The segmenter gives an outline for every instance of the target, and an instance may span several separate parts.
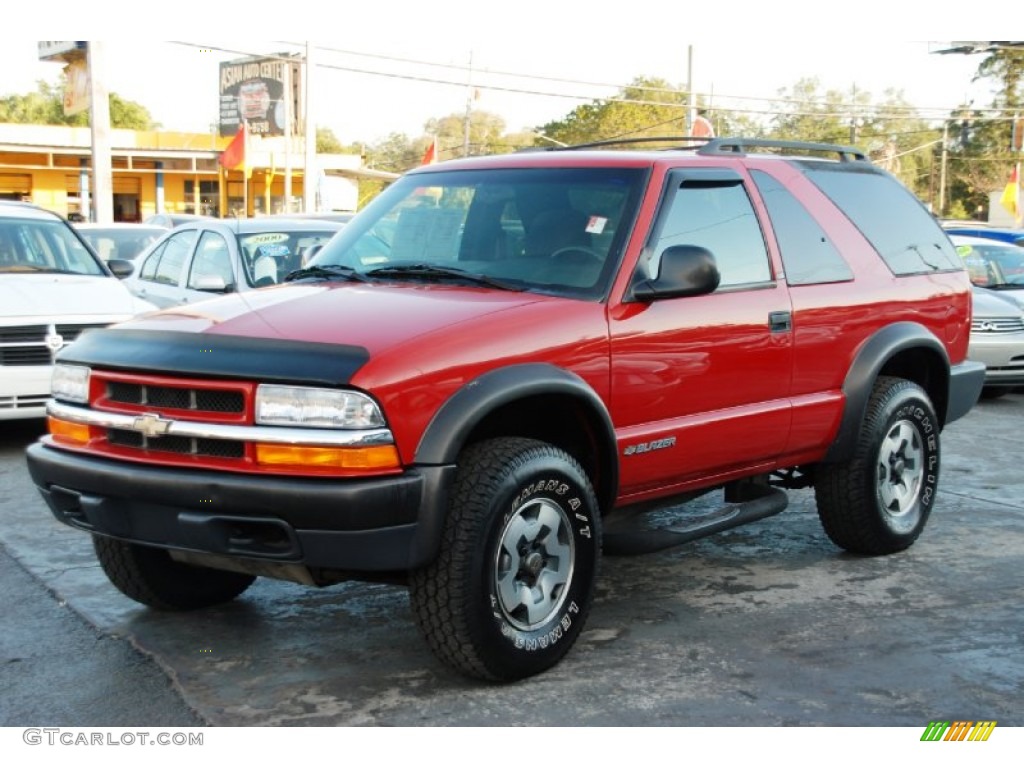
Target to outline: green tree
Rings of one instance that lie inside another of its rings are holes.
[[[38,81],[36,91],[25,94],[12,94],[0,98],[0,122],[56,125],[87,126],[89,122],[88,111],[69,116],[63,113],[63,83],[54,84]],[[141,130],[153,130],[160,127],[153,119],[147,108],[137,103],[123,99],[117,93],[109,93],[109,103],[111,127]]]
[[[415,143],[420,152],[415,165],[419,162],[435,136],[438,142],[438,161],[448,160],[466,155],[466,114],[462,113],[427,120],[424,126],[425,136]],[[468,156],[477,156],[505,152],[510,148],[504,133],[506,124],[501,117],[485,111],[479,110],[469,112]]]
[[[325,128],[317,127],[316,132],[316,152],[326,154],[341,154],[346,152],[341,142],[330,128]]]
[[[548,145],[553,141],[571,145],[611,139],[684,135],[688,95],[661,78],[638,77],[630,85],[623,88],[614,96],[608,99],[599,99],[575,108],[563,119],[549,122],[541,126],[534,143],[539,146]]]
[[[994,81],[994,95],[988,107],[977,108],[966,105],[950,114],[951,139],[949,157],[949,202],[973,217],[989,219],[990,193],[1006,186],[1012,167],[1021,160],[1021,154],[1010,147],[1014,118],[1024,112],[1022,85],[1024,81],[1024,51],[1007,48],[997,48],[986,56],[979,65],[974,80]]]

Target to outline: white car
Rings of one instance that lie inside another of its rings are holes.
[[[45,404],[50,395],[50,380],[53,360],[57,353],[87,329],[103,327],[155,309],[154,305],[133,296],[116,276],[130,273],[132,263],[116,260],[105,266],[66,221],[56,214],[26,203],[0,201],[0,420],[35,418],[45,416]]]
[[[960,235],[950,233],[950,239],[967,268],[972,284],[1011,300],[1024,308],[1024,247],[988,238]]]

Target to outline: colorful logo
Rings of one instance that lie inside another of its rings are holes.
[[[920,740],[925,741],[987,741],[998,721],[932,721],[927,726]]]

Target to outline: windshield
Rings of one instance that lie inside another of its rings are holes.
[[[101,276],[107,274],[98,261],[67,224],[57,219],[0,218],[0,273],[59,273]]]
[[[241,233],[237,235],[238,248],[245,266],[245,276],[249,286],[258,287],[280,282],[288,273],[306,266],[310,253],[315,247],[325,245],[334,235],[336,230],[283,230],[254,233]]]
[[[585,298],[602,298],[617,264],[639,200],[645,170],[636,168],[506,169],[466,171],[445,171],[409,175],[396,182],[350,223],[309,264],[317,268],[343,268],[372,279],[464,283]],[[310,273],[323,279],[324,269]]]
[[[972,284],[996,290],[1013,288],[1017,289],[1024,288],[1024,249],[1018,246],[1002,244],[994,241],[990,244],[963,244],[954,242],[957,252],[963,260]]]
[[[166,230],[161,228],[143,229],[132,229],[103,230],[97,229],[82,229],[78,231],[105,261],[116,259],[132,260],[137,256],[148,246],[165,234]]]

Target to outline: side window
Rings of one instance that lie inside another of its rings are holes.
[[[772,280],[767,249],[754,209],[742,185],[738,180],[725,182],[684,180],[667,201],[668,208],[660,225],[659,237],[647,270],[653,276],[657,275],[659,255],[668,247],[675,245],[696,245],[708,249],[715,257],[721,276],[720,287],[765,283]]]
[[[152,279],[155,282],[168,285],[178,285],[184,267],[196,238],[196,231],[190,230],[169,237],[167,243],[157,264],[155,273]]]
[[[751,174],[768,211],[784,265],[787,283],[791,285],[801,285],[847,281],[853,279],[853,273],[823,229],[802,204],[774,177],[762,171],[754,170]]]
[[[965,269],[947,235],[921,202],[893,176],[873,166],[845,163],[826,163],[807,161],[793,161],[799,165],[803,165],[807,176],[850,220],[867,239],[894,274],[898,276]]]
[[[154,281],[158,264],[167,246],[166,241],[151,252],[142,265],[139,271],[139,279],[150,281]]]
[[[196,290],[209,290],[209,284],[204,286],[204,278],[221,278],[225,286],[230,286],[235,282],[232,272],[229,246],[225,240],[220,234],[210,231],[205,231],[201,237],[191,267],[187,284],[188,288]]]

